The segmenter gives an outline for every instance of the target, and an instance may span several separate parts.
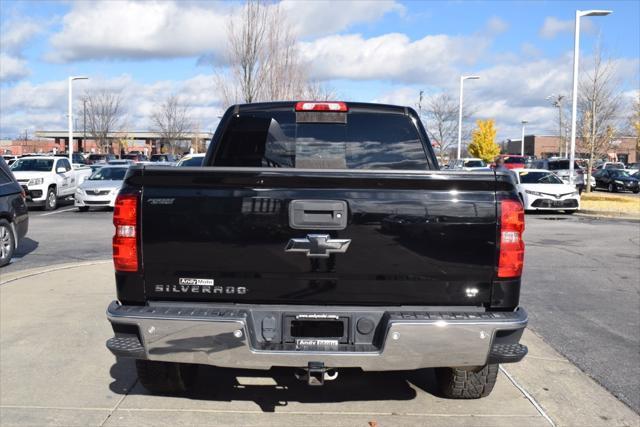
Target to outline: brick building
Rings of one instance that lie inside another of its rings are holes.
[[[566,156],[566,150],[568,147],[568,141],[563,140],[562,148],[558,136],[544,135],[525,135],[525,155],[531,155],[537,158],[545,158],[559,155]],[[614,138],[608,151],[600,156],[601,158],[613,161],[620,161],[626,163],[633,163],[639,161],[640,155],[637,150],[637,138],[629,136]],[[521,139],[513,139],[502,142],[502,150],[508,154],[520,154],[521,150]],[[587,158],[588,154],[581,149],[580,138],[576,138],[576,158]]]

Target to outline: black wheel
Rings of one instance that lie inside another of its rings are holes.
[[[608,187],[608,191],[612,193],[616,191],[615,186],[611,183],[609,183]]]
[[[437,368],[436,373],[439,387],[443,397],[455,399],[476,399],[488,396],[491,392],[496,382],[499,368],[499,364],[489,364],[484,366],[475,368]]]
[[[640,188],[639,190],[633,190],[634,195],[635,194],[638,194],[640,192]]]
[[[56,191],[54,187],[49,187],[48,192],[47,190],[47,195],[44,206],[44,209],[48,211],[51,210],[55,210],[57,207],[58,200],[57,199]]]
[[[11,226],[8,221],[0,218],[0,267],[7,265],[11,260],[15,250],[15,238]]]
[[[574,214],[575,210],[566,210],[563,212],[567,215],[571,215]]]
[[[88,206],[80,206],[79,208],[78,206],[78,211],[81,212],[86,212],[90,209],[89,208]]]
[[[195,376],[198,365],[156,361],[140,360],[136,360],[136,368],[139,381],[146,389],[152,393],[165,394],[177,394],[187,392],[195,381]]]

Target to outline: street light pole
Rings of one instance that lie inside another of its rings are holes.
[[[570,186],[574,184],[575,143],[576,135],[577,105],[578,89],[579,54],[580,20],[581,17],[586,16],[606,16],[613,12],[609,10],[592,10],[584,11],[576,10],[575,19],[574,48],[573,79],[572,105],[571,134],[569,166],[570,170],[569,179]]]
[[[472,80],[479,79],[479,76],[460,76],[460,86],[459,109],[458,132],[457,160],[461,158],[461,150],[462,128],[462,122],[463,100],[463,84],[464,80]]]
[[[73,155],[73,126],[72,103],[72,82],[75,80],[85,80],[89,77],[77,76],[70,76],[68,79],[68,136],[69,140],[68,151],[69,161],[72,165],[73,161],[72,153]]]
[[[525,124],[529,123],[528,122],[527,120],[522,120],[521,122],[522,126],[522,130],[521,147],[521,156],[524,156],[524,147],[525,129]]]

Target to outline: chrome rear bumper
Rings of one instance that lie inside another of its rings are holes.
[[[150,306],[123,306],[114,301],[108,308],[107,315],[117,335],[106,343],[114,355],[161,361],[202,364],[233,368],[268,369],[275,366],[306,367],[310,361],[323,363],[330,368],[357,367],[367,371],[403,370],[437,367],[481,366],[489,362],[500,363],[519,361],[526,353],[526,348],[517,342],[528,320],[525,310],[519,309],[513,312],[447,311],[445,307],[427,310],[399,307],[384,309],[378,325],[379,345],[341,345],[331,348],[296,348],[295,344],[275,344],[260,342],[251,306],[225,306],[166,304]],[[312,313],[355,313],[354,318],[362,308],[334,307],[289,307],[288,311]],[[506,356],[502,349],[509,349],[511,356]],[[281,306],[277,309],[283,312],[288,309]]]

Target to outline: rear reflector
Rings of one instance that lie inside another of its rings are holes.
[[[137,248],[137,223],[138,195],[126,194],[124,195],[118,195],[115,201],[113,222],[116,228],[116,232],[113,238],[113,259],[116,272],[117,271],[135,272],[139,270]]]
[[[521,276],[523,267],[525,245],[523,239],[524,225],[524,210],[522,205],[519,201],[513,200],[504,200],[500,202],[501,212],[500,243],[498,271],[497,277],[501,278],[512,278]]]
[[[302,102],[297,102],[295,107],[295,111],[317,111],[340,112],[347,112],[348,108],[345,102],[311,102],[306,101]]]

